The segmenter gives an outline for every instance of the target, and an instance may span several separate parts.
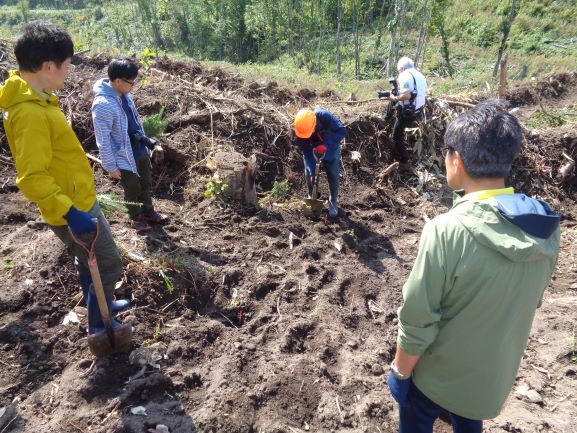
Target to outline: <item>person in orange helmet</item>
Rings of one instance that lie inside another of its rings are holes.
[[[313,185],[310,179],[315,176],[316,166],[315,154],[318,158],[323,156],[323,166],[326,173],[329,186],[329,216],[334,217],[338,216],[338,205],[337,201],[339,186],[340,160],[340,143],[346,136],[346,128],[331,112],[316,107],[314,110],[304,109],[300,110],[295,117],[294,123],[295,141],[303,155],[305,170],[305,178],[309,197],[312,196]]]

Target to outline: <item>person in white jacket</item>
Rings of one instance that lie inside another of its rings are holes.
[[[427,85],[426,79],[421,72],[416,69],[413,60],[407,57],[402,57],[398,62],[397,67],[399,74],[397,78],[398,88],[398,94],[389,96],[386,98],[396,103],[395,108],[395,122],[392,136],[396,157],[399,161],[401,170],[410,170],[411,167],[409,154],[406,148],[404,136],[405,129],[409,123],[414,121],[420,118],[426,101]]]

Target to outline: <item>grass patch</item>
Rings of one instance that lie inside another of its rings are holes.
[[[552,128],[558,127],[569,123],[573,123],[577,122],[577,112],[572,112],[564,110],[552,109],[548,109],[547,111],[543,110],[537,111],[526,120],[527,124],[533,128],[539,129]]]

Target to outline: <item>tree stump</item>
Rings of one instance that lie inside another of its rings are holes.
[[[237,152],[231,152],[218,152],[212,155],[207,158],[207,166],[214,174],[213,176],[229,186],[229,194],[232,199],[248,204],[257,204],[257,196],[255,183],[255,179],[257,168],[255,154],[249,159]]]

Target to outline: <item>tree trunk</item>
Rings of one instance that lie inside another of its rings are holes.
[[[422,66],[424,59],[427,31],[429,21],[429,17],[428,0],[425,0],[423,7],[423,22],[420,31],[418,43],[414,62],[416,67],[420,69]]]
[[[358,2],[355,0],[354,3],[353,13],[354,15],[354,38],[355,60],[355,77],[358,81],[360,78],[360,48],[359,25],[359,17]]]
[[[290,57],[294,54],[293,41],[292,18],[292,4],[293,0],[287,0],[287,19],[288,41],[288,52]]]
[[[517,0],[512,0],[511,5],[511,9],[507,21],[503,23],[503,34],[499,48],[497,59],[493,71],[493,78],[496,78],[499,67],[500,62],[504,51],[505,51],[509,34],[512,24],[518,12],[517,7]]]
[[[339,79],[341,76],[341,56],[340,35],[342,16],[342,0],[337,0],[337,22],[336,45],[336,61],[337,75]]]
[[[319,0],[319,17],[320,23],[319,38],[317,43],[316,70],[317,74],[320,74],[321,70],[320,71],[321,65],[320,57],[321,49],[321,44],[324,39],[325,25],[326,18],[325,15],[324,4],[323,0]]]
[[[506,67],[507,63],[507,54],[505,53],[500,62],[499,68],[500,68],[499,94],[499,99],[505,99],[506,89],[507,71]]]
[[[402,18],[402,13],[404,0],[395,0],[395,4],[394,15],[391,21],[391,30],[389,49],[389,55],[387,61],[387,75],[392,76],[395,71],[393,66],[396,60],[397,54],[396,36],[398,27]]]
[[[151,8],[151,6],[148,0],[138,0],[137,2],[140,10],[145,22],[151,27],[154,47],[157,54],[159,48],[164,48],[164,42],[162,36],[160,27],[157,21],[155,12]]]
[[[231,152],[218,152],[212,155],[207,158],[207,167],[214,173],[214,177],[229,185],[229,195],[234,200],[253,205],[257,203],[257,196],[255,184],[255,178],[257,169],[256,158],[254,155],[249,159],[238,153],[233,151]]]

